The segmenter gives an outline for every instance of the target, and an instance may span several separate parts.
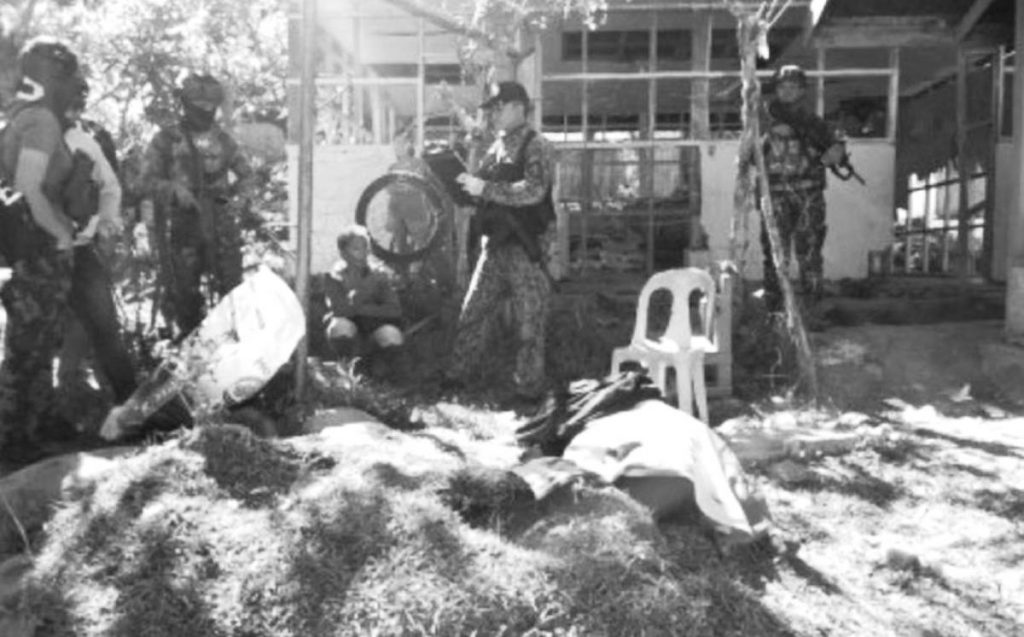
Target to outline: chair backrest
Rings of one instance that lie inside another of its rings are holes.
[[[700,291],[704,295],[700,305],[700,324],[704,334],[708,339],[715,340],[712,331],[715,306],[715,282],[708,271],[698,268],[690,267],[668,270],[656,273],[649,278],[641,291],[638,301],[634,331],[632,339],[633,344],[640,344],[646,339],[648,324],[648,313],[651,297],[657,290],[666,290],[672,295],[671,313],[665,333],[665,337],[687,347],[692,337],[690,307],[690,298],[694,291]]]

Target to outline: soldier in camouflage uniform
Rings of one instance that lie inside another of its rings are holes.
[[[500,317],[500,304],[506,299],[511,301],[518,347],[513,378],[518,398],[528,402],[539,398],[545,387],[545,333],[550,301],[550,282],[543,263],[542,236],[554,215],[551,199],[553,176],[553,150],[549,142],[530,127],[526,117],[530,102],[525,88],[516,82],[503,82],[492,87],[482,107],[488,111],[499,137],[487,153],[475,175],[461,174],[458,179],[465,191],[479,200],[477,215],[480,220],[482,249],[463,303],[447,385],[456,385],[467,377],[475,366],[486,358],[488,340]]]
[[[800,66],[786,65],[778,69],[774,76],[775,96],[768,108],[762,130],[766,131],[765,156],[772,206],[776,219],[783,250],[783,272],[789,271],[791,243],[795,250],[802,292],[815,299],[821,296],[823,267],[822,251],[826,234],[825,201],[826,167],[839,161],[845,155],[845,145],[841,136],[818,116],[807,111],[802,103],[806,88],[806,77]],[[764,282],[766,302],[770,311],[781,311],[782,295],[775,263],[771,256],[771,246],[766,227],[762,222],[761,241],[764,258]]]
[[[153,234],[160,259],[163,296],[162,310],[168,321],[176,324],[180,337],[188,334],[202,321],[206,306],[202,290],[202,274],[209,274],[211,291],[222,297],[242,281],[242,266],[240,216],[248,209],[253,185],[253,172],[236,141],[215,122],[216,111],[224,100],[223,86],[210,75],[191,75],[184,81],[180,93],[183,116],[179,123],[159,131],[148,147],[144,163],[143,185],[154,206]]]
[[[29,460],[38,453],[41,441],[74,434],[73,428],[56,414],[53,378],[53,361],[61,345],[68,310],[67,299],[70,290],[74,228],[65,212],[69,195],[66,189],[72,170],[72,157],[63,139],[63,118],[74,92],[78,58],[64,45],[52,39],[38,38],[26,44],[19,57],[19,80],[17,96],[9,111],[0,154],[1,169],[29,205],[30,219],[11,244],[16,248],[5,254],[13,274],[0,293],[7,316],[4,357],[0,373],[0,455],[9,460]]]

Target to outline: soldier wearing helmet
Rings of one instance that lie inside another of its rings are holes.
[[[771,200],[782,243],[783,257],[782,270],[788,273],[792,243],[798,265],[802,292],[815,301],[821,296],[823,270],[822,249],[826,234],[825,203],[826,167],[842,160],[845,155],[845,144],[840,134],[807,108],[803,102],[807,85],[806,74],[798,65],[783,65],[773,75],[774,95],[768,105],[762,125],[767,173]],[[782,307],[782,296],[775,262],[772,257],[770,240],[764,223],[762,223],[761,242],[764,255],[764,276],[765,298],[769,311],[779,311]]]
[[[4,191],[21,197],[4,196],[3,206],[28,206],[3,210],[3,249],[12,274],[0,293],[7,316],[4,359],[0,371],[0,455],[24,460],[36,455],[47,438],[70,436],[75,430],[57,414],[53,383],[53,360],[61,346],[71,275],[72,251],[75,228],[67,213],[67,190],[73,171],[73,157],[63,139],[64,114],[76,90],[77,56],[64,44],[52,38],[37,38],[27,43],[18,56],[19,73],[16,97],[7,114],[8,123],[2,134],[0,173],[7,183]]]
[[[153,230],[161,265],[161,284],[164,290],[162,310],[168,321],[175,324],[182,336],[189,333],[202,321],[207,304],[200,287],[202,274],[210,275],[212,291],[221,297],[242,281],[242,267],[240,217],[249,207],[254,172],[235,140],[216,123],[216,113],[226,97],[221,83],[210,75],[193,73],[184,80],[178,93],[182,117],[176,124],[161,129],[149,145],[144,162],[143,183],[153,207]]]

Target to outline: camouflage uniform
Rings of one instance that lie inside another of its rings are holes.
[[[770,117],[765,123],[767,134],[765,158],[772,204],[783,249],[783,271],[789,270],[791,244],[795,250],[802,291],[814,295],[820,295],[823,270],[822,252],[827,230],[824,191],[826,184],[825,166],[821,162],[821,152],[807,143],[805,134]],[[782,296],[777,271],[771,255],[771,246],[765,223],[761,223],[761,243],[764,256],[764,287],[769,307],[774,310],[780,309]],[[822,119],[804,112],[800,117],[822,127],[827,126]]]
[[[4,339],[5,354],[0,373],[0,446],[10,443],[28,442],[46,434],[45,428],[58,420],[53,379],[53,361],[61,347],[68,313],[67,299],[70,290],[71,268],[70,254],[51,251],[36,258],[21,261],[13,266],[12,278],[5,284],[0,293],[7,317]]]
[[[36,238],[26,236],[22,241],[36,245],[35,253],[18,258],[12,265],[12,276],[0,292],[7,319],[4,337],[4,356],[0,372],[0,446],[4,451],[21,450],[51,434],[66,433],[56,429],[62,422],[57,414],[53,376],[53,361],[61,347],[68,311],[67,301],[71,282],[72,255],[70,250],[57,252],[53,239],[40,228],[32,228]],[[16,103],[15,113],[3,135],[3,168],[9,174],[14,172],[21,149],[29,147],[49,153],[47,173],[43,180],[43,190],[59,214],[62,210],[62,189],[71,171],[71,156],[65,144],[59,122],[48,108],[34,105],[25,107]]]
[[[500,302],[510,300],[518,344],[514,377],[517,392],[525,396],[535,396],[543,390],[545,383],[545,334],[550,302],[550,282],[542,264],[529,256],[524,246],[514,240],[500,240],[485,234],[481,241],[482,249],[463,303],[449,374],[451,379],[464,379],[486,356],[489,341],[500,319]],[[550,197],[553,174],[553,149],[541,135],[533,135],[525,147],[530,128],[524,125],[500,136],[483,159],[477,174],[485,178],[502,164],[508,165],[521,157],[524,163],[522,179],[514,182],[488,179],[480,198],[484,204],[489,202],[520,209],[536,206]]]
[[[162,287],[165,291],[162,309],[167,318],[175,322],[183,335],[190,332],[203,320],[205,304],[201,289],[201,278],[204,273],[211,275],[211,288],[221,297],[242,281],[242,244],[239,216],[249,196],[254,173],[235,141],[215,123],[210,129],[202,132],[189,131],[182,125],[164,128],[153,139],[146,153],[143,185],[154,201],[156,243],[160,252]],[[173,194],[175,185],[185,185],[200,204],[198,209],[181,205]]]

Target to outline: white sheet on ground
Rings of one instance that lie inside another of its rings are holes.
[[[593,420],[572,440],[562,457],[614,484],[622,478],[668,477],[685,478],[692,482],[695,501],[701,512],[716,523],[731,530],[751,535],[755,533],[740,501],[749,497],[745,476],[736,457],[721,438],[703,422],[661,401],[643,401],[631,409]]]

